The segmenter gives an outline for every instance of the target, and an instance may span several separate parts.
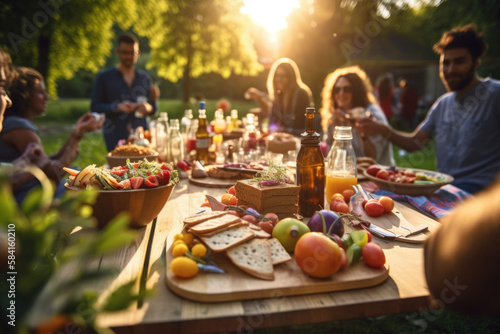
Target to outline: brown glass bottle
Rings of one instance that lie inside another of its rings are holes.
[[[301,146],[297,156],[297,183],[300,187],[299,196],[299,211],[302,216],[307,217],[311,217],[315,212],[324,208],[325,176],[325,164],[324,157],[320,149],[320,134],[315,131],[314,122],[315,112],[315,108],[308,107],[305,114],[306,120],[306,131],[301,134]]]
[[[201,163],[206,166],[209,162],[209,134],[207,128],[206,112],[205,107],[205,101],[200,101],[198,128],[196,134],[196,159]]]

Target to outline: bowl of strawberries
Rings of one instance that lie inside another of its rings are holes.
[[[122,212],[128,213],[130,220],[130,226],[134,228],[140,228],[150,223],[161,211],[170,197],[173,190],[179,179],[177,172],[170,164],[144,160],[136,162],[128,162],[124,165],[108,169],[91,164],[80,171],[64,168],[70,175],[68,181],[65,186],[68,191],[95,191],[99,193],[94,203],[89,203],[93,209],[93,215],[96,219],[99,229],[103,227],[117,215]]]

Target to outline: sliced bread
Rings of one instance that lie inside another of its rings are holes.
[[[218,217],[226,215],[227,213],[223,211],[210,211],[204,213],[188,217],[183,220],[184,224],[191,226],[195,225],[209,219]]]
[[[227,252],[227,255],[234,265],[251,275],[266,280],[274,280],[274,272],[271,255],[271,248],[267,241],[262,239],[252,239],[252,240],[245,242],[230,248]]]
[[[230,225],[237,222],[241,221],[241,219],[234,215],[227,214],[227,215],[209,219],[197,224],[193,226],[189,229],[190,232],[195,234],[200,233],[205,233],[217,230],[222,227]]]

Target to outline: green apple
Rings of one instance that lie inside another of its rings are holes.
[[[278,239],[285,249],[289,252],[293,252],[296,244],[300,237],[305,234],[310,232],[309,227],[304,223],[296,219],[292,218],[286,218],[279,221],[275,226],[272,233],[272,237]]]

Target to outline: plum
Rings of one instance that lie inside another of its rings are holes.
[[[313,215],[307,224],[311,231],[316,232],[321,232],[327,234],[329,230],[329,234],[335,234],[341,237],[344,233],[344,227],[343,222],[335,212],[328,210],[320,210]],[[325,224],[325,228],[324,230],[322,217],[324,218]]]

